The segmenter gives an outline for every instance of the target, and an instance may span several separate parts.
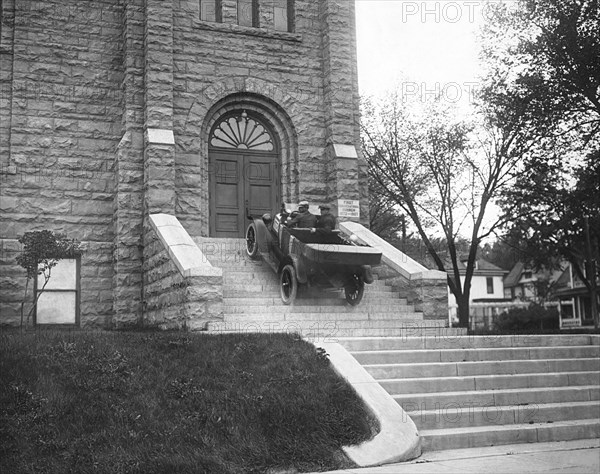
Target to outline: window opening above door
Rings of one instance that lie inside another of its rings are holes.
[[[269,152],[275,151],[276,147],[272,135],[267,128],[255,119],[249,116],[245,110],[241,112],[224,118],[214,129],[210,139],[210,146],[220,148]]]

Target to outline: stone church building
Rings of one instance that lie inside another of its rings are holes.
[[[368,221],[368,201],[364,162],[359,151],[359,125],[354,2],[345,0],[2,0],[0,42],[0,205],[1,295],[0,324],[17,324],[26,273],[14,262],[21,246],[16,240],[27,231],[48,229],[82,241],[85,250],[75,268],[72,287],[77,303],[76,324],[82,327],[116,328],[139,323],[147,317],[143,286],[147,284],[149,215],[160,213],[175,216],[190,236],[243,237],[247,211],[255,214],[278,209],[282,203],[328,203],[336,213],[339,200],[360,201],[358,222]]]

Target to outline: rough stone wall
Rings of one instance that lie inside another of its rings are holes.
[[[448,323],[448,289],[446,280],[421,278],[410,280],[398,274],[395,270],[384,264],[374,268],[374,271],[380,280],[385,281],[386,285],[393,287],[394,291],[398,292],[402,298],[406,298],[408,303],[415,306],[415,310],[423,313],[424,319],[431,320],[442,320]]]
[[[2,103],[0,135],[0,238],[3,244],[0,290],[2,320],[12,320],[15,316],[14,293],[20,294],[21,280],[13,264],[17,247],[15,240],[26,231],[46,229],[62,232],[83,242],[87,250],[82,258],[81,322],[83,326],[104,326],[109,323],[112,311],[112,266],[114,174],[114,153],[121,137],[122,98],[122,5],[116,0],[73,0],[15,1],[2,2],[2,30],[0,52]]]
[[[336,203],[338,197],[358,199],[359,177],[356,158],[332,154],[333,144],[357,145],[357,120],[354,9],[348,0],[295,0],[295,32],[275,31],[272,0],[260,1],[259,28],[236,26],[236,0],[223,0],[223,24],[199,21],[198,0],[2,0],[0,42],[0,212],[0,311],[3,322],[13,320],[22,286],[15,260],[19,247],[16,239],[26,231],[46,229],[62,232],[83,242],[86,249],[81,262],[81,326],[125,327],[143,321],[143,266],[147,218],[150,211],[175,213],[191,235],[208,235],[208,132],[219,114],[240,106],[263,113],[282,141],[282,199],[290,203],[303,199]],[[149,130],[172,133],[173,142],[151,139]]]
[[[153,229],[149,229],[146,236],[146,248],[145,252],[148,257],[144,264],[144,302],[145,306],[144,317],[144,325],[148,327],[156,327],[162,329],[201,330],[205,329],[207,321],[214,320],[214,314],[220,314],[222,319],[222,276],[205,276],[183,277],[170,257],[168,252]]]
[[[144,0],[130,0],[123,2],[122,33],[123,51],[121,92],[122,96],[122,136],[115,152],[113,212],[113,307],[112,326],[118,328],[138,324],[143,318],[142,296],[143,226],[143,196],[144,174],[143,149],[144,99],[144,51],[145,15]]]
[[[345,170],[338,170],[334,157],[327,154],[327,146],[332,143],[357,144],[357,117],[356,98],[353,91],[356,83],[353,9],[347,0],[296,0],[295,5],[295,33],[275,31],[270,16],[262,11],[260,28],[248,28],[225,22],[235,9],[235,0],[223,0],[224,24],[199,21],[197,2],[181,1],[181,8],[174,9],[173,46],[173,85],[175,148],[175,175],[177,195],[176,214],[191,235],[208,235],[208,134],[217,114],[235,108],[232,102],[221,108],[217,106],[232,95],[243,108],[273,115],[271,126],[287,130],[278,133],[285,143],[282,161],[282,198],[288,202],[296,202],[301,198],[316,202],[329,201],[336,204],[337,197],[358,199],[356,158],[351,164],[351,178],[345,187],[337,188],[335,183],[346,180]],[[353,195],[338,195],[345,190]]]

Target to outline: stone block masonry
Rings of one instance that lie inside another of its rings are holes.
[[[209,196],[210,170],[208,136],[221,116],[243,110],[260,117],[277,138],[279,159],[276,195],[286,202],[312,201],[336,204],[338,198],[361,199],[361,221],[369,219],[363,161],[359,148],[358,96],[353,5],[346,0],[294,0],[291,32],[276,23],[273,0],[258,0],[258,25],[251,27],[238,24],[236,0],[222,0],[221,21],[201,21],[198,0],[3,0],[0,21],[0,243],[9,255],[0,259],[0,322],[14,324],[17,317],[15,302],[20,290],[20,270],[14,264],[16,239],[27,231],[47,229],[81,240],[88,250],[82,255],[80,323],[85,327],[123,328],[162,321],[158,308],[173,307],[153,296],[149,307],[146,282],[158,288],[166,282],[145,273],[160,267],[172,278],[178,278],[167,262],[161,262],[148,216],[160,212],[175,216],[192,236],[207,236],[211,234],[209,212],[215,196]],[[189,275],[184,288],[169,290],[170,299],[195,301],[209,296],[213,282],[205,275]],[[357,150],[348,157],[330,152],[340,145]],[[164,325],[180,325],[173,311]]]
[[[146,230],[147,238],[146,253],[148,257],[144,265],[144,295],[145,313],[144,326],[166,329],[203,330],[209,321],[223,320],[223,285],[222,270],[211,265],[175,217],[165,214],[154,214],[149,216],[150,228]]]
[[[122,100],[122,2],[110,0],[13,1],[2,1],[2,33],[0,39],[0,88],[2,93],[0,119],[0,237],[4,254],[0,264],[2,301],[0,311],[2,323],[13,324],[18,318],[18,304],[25,279],[20,268],[13,263],[20,248],[16,240],[27,231],[48,229],[80,240],[86,249],[81,262],[81,326],[86,327],[106,327],[112,325],[113,231],[114,159],[117,146],[121,138]]]
[[[433,320],[444,321],[446,326],[448,325],[448,301],[447,278],[446,274],[440,271],[427,269],[358,223],[350,222],[343,222],[338,226],[347,235],[354,235],[360,243],[368,245],[382,251],[382,262],[384,266],[382,270],[377,271],[380,279],[385,280],[386,285],[391,286],[417,311],[422,313],[425,320]]]

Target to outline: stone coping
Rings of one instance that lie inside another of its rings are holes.
[[[410,281],[427,279],[448,281],[446,273],[438,270],[430,270],[417,262],[362,225],[358,223],[348,221],[339,223],[339,229],[347,235],[355,235],[360,243],[368,245],[382,251],[382,261]]]
[[[347,456],[360,467],[366,467],[411,460],[421,455],[421,440],[414,422],[395,400],[391,396],[354,358],[344,347],[335,342],[313,341],[314,345],[325,350],[336,372],[340,375],[349,383],[379,421],[380,431],[374,438],[359,445],[342,447]]]
[[[183,277],[210,276],[222,276],[222,269],[213,267],[175,216],[160,213],[162,214],[151,214],[149,217],[150,224],[163,244],[173,262],[176,266]]]

